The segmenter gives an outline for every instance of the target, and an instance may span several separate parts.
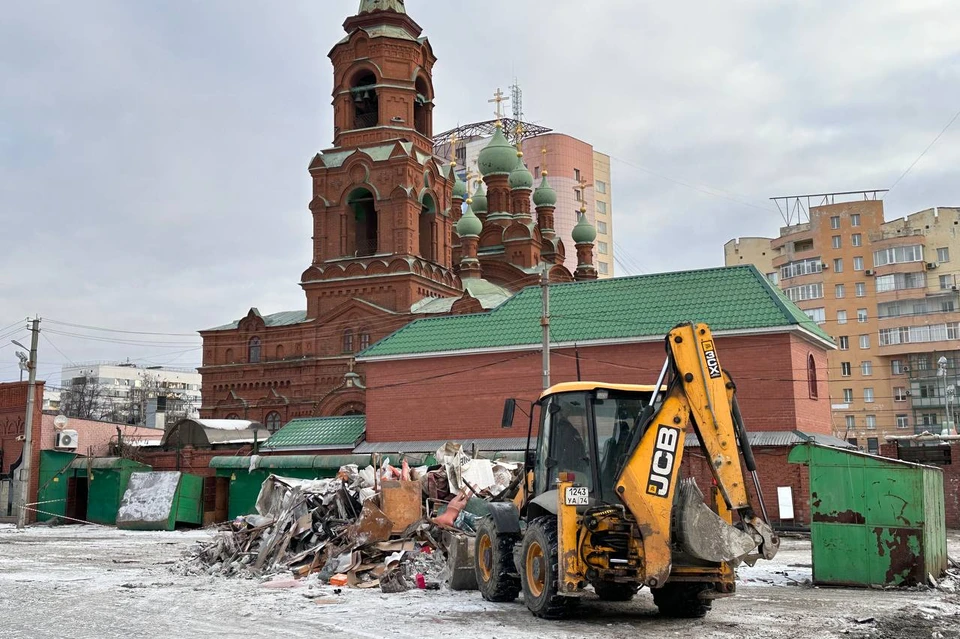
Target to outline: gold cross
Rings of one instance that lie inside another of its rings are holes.
[[[497,116],[497,120],[500,121],[503,115],[502,110],[502,103],[511,99],[505,96],[500,88],[498,88],[494,95],[494,99],[488,100],[488,103],[496,103],[496,108],[495,115]]]
[[[455,132],[451,134],[449,141],[451,148],[451,166],[456,166],[456,145],[458,138]]]
[[[543,147],[541,151],[542,157],[542,176],[548,176],[547,167],[547,157],[548,151],[546,147]]]
[[[522,137],[525,130],[522,122],[517,122],[515,127],[515,131],[516,145],[518,150],[522,155]]]
[[[585,214],[587,209],[586,208],[586,189],[588,184],[582,179],[578,184],[580,189],[581,201],[581,205],[580,212]]]

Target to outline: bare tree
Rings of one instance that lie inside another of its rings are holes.
[[[106,404],[105,391],[98,378],[88,374],[70,379],[70,386],[62,392],[60,408],[64,415],[81,419],[100,420],[106,412]]]

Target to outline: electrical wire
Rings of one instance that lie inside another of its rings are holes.
[[[903,180],[928,152],[941,138],[946,132],[956,121],[960,116],[960,110],[958,110],[947,124],[934,139],[921,153],[914,161],[899,177],[888,190],[886,196],[889,196],[889,193]]]
[[[161,336],[188,337],[196,337],[196,333],[173,333],[155,332],[133,331],[70,323],[44,317],[44,321],[50,323],[68,327],[106,332],[134,335]]]

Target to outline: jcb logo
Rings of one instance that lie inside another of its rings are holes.
[[[709,377],[712,379],[720,378],[722,373],[712,340],[702,341],[702,346],[708,370]]]
[[[647,494],[665,497],[669,495],[673,472],[675,464],[677,447],[680,433],[679,429],[660,425],[658,429],[650,474],[648,481]]]

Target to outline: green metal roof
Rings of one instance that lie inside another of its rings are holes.
[[[338,469],[345,465],[354,464],[363,467],[370,465],[372,457],[368,454],[364,455],[292,455],[264,456],[258,457],[254,466],[256,470],[293,469],[321,469],[325,470]],[[251,465],[251,456],[223,456],[211,458],[209,468],[238,469],[249,470]]]
[[[784,327],[800,327],[813,336],[831,342],[831,338],[791,302],[752,265],[737,266],[551,285],[550,294],[552,342],[567,343],[663,336],[681,321],[706,322],[715,331],[732,331]],[[485,349],[496,349],[538,345],[541,341],[540,319],[542,304],[539,286],[525,289],[489,313],[424,319],[413,322],[360,353],[358,359]]]
[[[289,449],[352,448],[362,439],[365,430],[366,417],[362,415],[355,416],[298,418],[291,421],[268,439],[261,447],[266,450]]]
[[[267,327],[272,327],[292,325],[302,323],[308,319],[306,311],[289,311],[277,313],[269,315],[261,316]],[[228,324],[205,330],[204,332],[211,331],[221,331],[237,329],[241,320],[237,320]]]

